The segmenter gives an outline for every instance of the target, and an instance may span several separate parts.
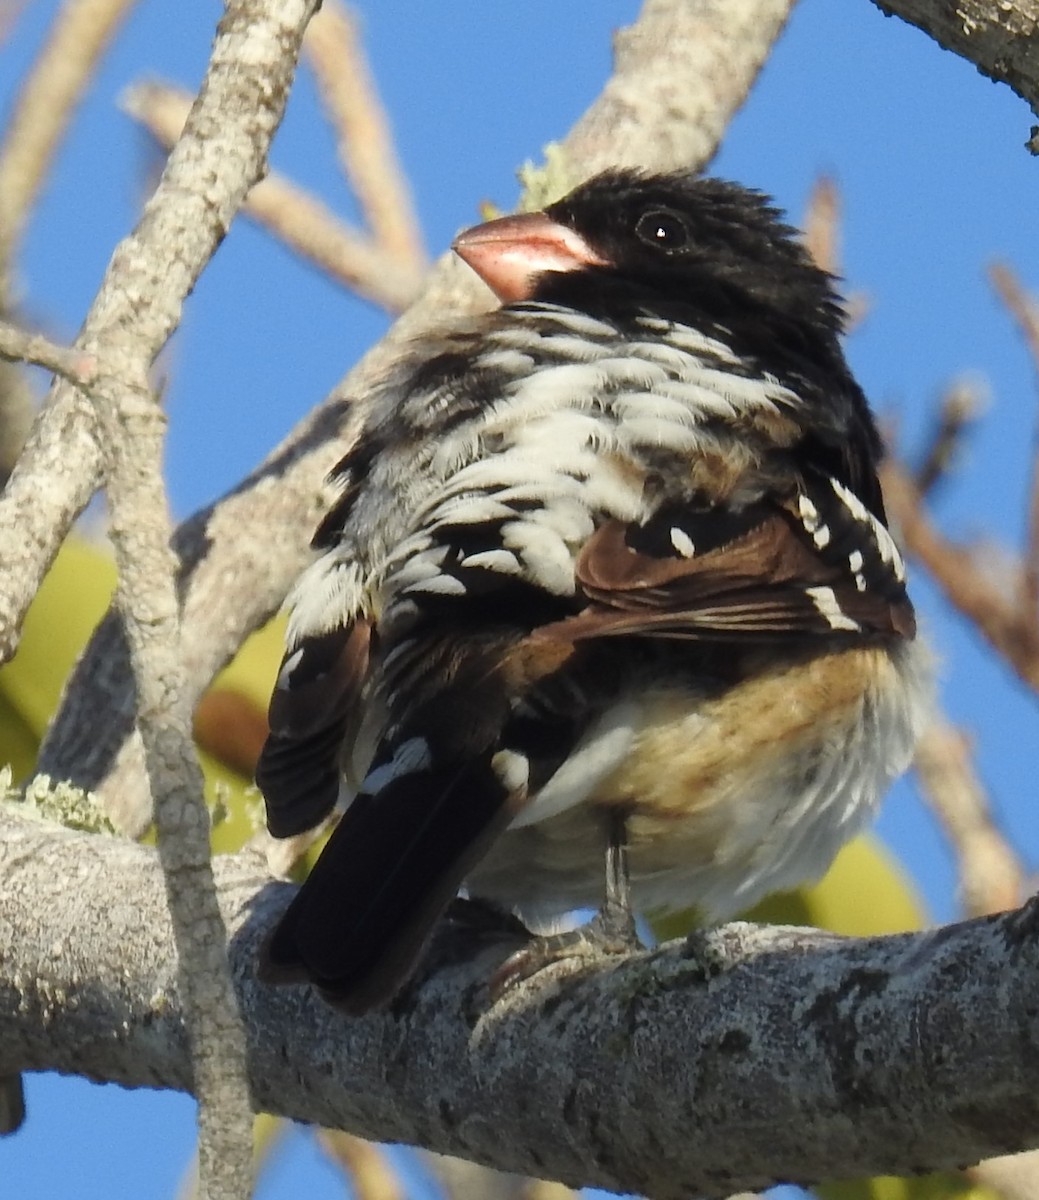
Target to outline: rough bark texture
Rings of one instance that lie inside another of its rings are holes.
[[[250,1037],[249,1064],[255,1103],[270,1111],[373,1137],[415,1143],[510,1170],[659,1197],[725,1196],[783,1179],[805,1183],[840,1174],[901,1173],[955,1165],[1039,1145],[1039,909],[1034,901],[1018,912],[924,933],[859,941],[807,930],[734,925],[594,970],[559,963],[488,1008],[485,981],[511,945],[444,939],[435,951],[440,967],[385,1014],[354,1021],[332,1010],[307,988],[264,988],[252,978],[257,944],[293,889],[264,882],[260,860],[243,854],[215,862],[221,904],[231,932],[234,981]],[[133,1086],[192,1087],[192,1076],[161,874],[153,851],[115,838],[67,833],[6,810],[0,842],[0,1070],[57,1069]]]

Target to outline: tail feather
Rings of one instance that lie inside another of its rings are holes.
[[[361,1013],[390,1000],[407,979],[439,916],[455,895],[464,878],[515,814],[515,800],[492,768],[489,753],[461,766],[407,773],[390,780],[374,795],[361,794],[348,808],[310,874],[265,945],[260,975],[271,982],[309,980],[323,989],[333,1003],[349,1012]]]

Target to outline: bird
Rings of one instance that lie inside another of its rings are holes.
[[[311,982],[335,1006],[356,1015],[387,1005],[409,981],[439,919],[460,893],[540,928],[582,906],[599,912],[583,930],[607,952],[630,943],[634,913],[694,907],[704,920],[725,921],[768,894],[819,877],[908,763],[927,712],[930,679],[899,550],[888,528],[877,474],[882,447],[873,415],[842,353],[843,310],[834,278],[813,264],[796,232],[765,194],[694,172],[651,173],[617,168],[598,174],[540,212],[501,217],[461,233],[452,248],[493,292],[497,306],[416,339],[370,393],[362,433],[331,475],[338,493],[312,539],[319,555],[292,590],[285,657],[270,703],[270,733],[256,770],[273,836],[294,836],[343,811],[322,853],[263,946],[259,975],[271,983]]]

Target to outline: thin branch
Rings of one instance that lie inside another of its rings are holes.
[[[251,1169],[251,1115],[244,1075],[245,1038],[235,1007],[225,953],[225,937],[209,870],[208,818],[202,800],[202,779],[191,742],[190,712],[180,660],[178,608],[161,471],[163,417],[147,390],[147,369],[179,319],[182,302],[224,233],[248,185],[262,172],[266,149],[282,115],[310,6],[271,0],[230,0],[218,30],[206,84],[136,231],[118,247],[76,344],[98,367],[87,404],[78,389],[59,383],[36,425],[0,504],[0,541],[11,539],[11,554],[0,554],[8,575],[0,599],[3,649],[10,654],[27,604],[70,522],[92,493],[104,457],[121,580],[118,594],[140,701],[137,714],[159,833],[159,847],[178,954],[178,969],[199,1097],[200,1190],[203,1196],[246,1195]],[[76,435],[85,453],[75,454]]]
[[[974,769],[967,737],[942,717],[936,717],[925,732],[917,747],[915,766],[925,798],[938,817],[953,847],[959,872],[960,890],[964,911],[971,916],[980,916],[1015,908],[1021,901],[1024,889],[1024,871],[1018,857],[994,820],[988,795]]]
[[[810,194],[802,222],[805,246],[814,262],[830,274],[839,277],[842,271],[841,244],[841,195],[835,179],[825,174],[817,178]],[[871,308],[866,293],[859,291],[844,296],[844,333],[851,334],[865,318]]]
[[[7,322],[0,320],[0,359],[39,366],[80,387],[88,387],[97,375],[97,362],[81,350],[57,345],[42,335],[29,333]]]
[[[77,105],[106,48],[136,0],[66,0],[50,27],[47,39],[26,81],[21,87],[0,147],[0,311],[8,307],[9,271],[17,243]]]
[[[1034,0],[958,0],[954,5],[945,0],[873,0],[886,15],[895,15],[920,28],[944,48],[958,54],[994,80],[1005,83],[1031,106],[1033,114],[1039,117],[1039,7]],[[1034,153],[1039,153],[1039,128],[1034,128],[1028,146]]]
[[[1024,617],[1018,601],[1019,587],[1006,588],[985,571],[971,551],[948,540],[935,527],[926,511],[921,495],[904,467],[889,459],[880,468],[887,507],[909,551],[925,566],[953,606],[973,622],[978,630],[1000,656],[1033,691],[1039,691],[1039,622]]]
[[[349,1185],[350,1195],[356,1200],[406,1200],[407,1192],[397,1172],[388,1161],[385,1150],[376,1144],[340,1130],[319,1130],[316,1135],[319,1143],[326,1154],[341,1171]]]
[[[365,398],[416,337],[490,304],[490,293],[468,272],[446,256],[431,274],[422,295],[332,393],[232,495],[189,519],[178,531],[176,545],[183,564],[184,606],[182,633],[189,694],[195,701],[249,632],[269,618],[308,559],[308,538],[331,497],[322,477],[350,446],[365,408],[348,403],[350,397]],[[602,95],[558,149],[569,173],[584,176],[611,161],[632,166],[651,154],[653,166],[696,168],[710,157],[727,119],[745,96],[794,0],[648,0],[639,18],[620,41],[616,72]],[[77,668],[41,754],[40,769],[97,790],[117,826],[140,831],[150,819],[143,791],[139,742],[132,735],[133,698],[124,645],[116,621],[106,618]],[[99,730],[96,713],[102,706],[109,718]],[[610,130],[616,126],[617,138],[611,153]]]
[[[249,193],[241,211],[286,244],[291,249],[349,289],[396,315],[417,297],[426,268],[424,264],[405,263],[341,220],[319,199],[272,170]],[[172,86],[153,82],[130,87],[122,98],[122,108],[145,127],[162,146],[169,150],[178,139],[191,105],[191,94]]]
[[[928,496],[949,473],[958,459],[967,433],[986,405],[988,395],[976,381],[964,377],[947,388],[941,399],[923,455],[913,474],[913,481],[921,497]]]
[[[27,5],[28,0],[7,0],[0,9],[0,45],[8,38]]]
[[[989,268],[989,276],[995,290],[1017,323],[1031,356],[1037,379],[1039,382],[1039,302],[1025,290],[1016,274],[1008,264],[996,263]],[[1021,599],[1023,617],[1039,621],[1039,421],[1033,434],[1033,454],[1026,526],[1026,536],[1023,565],[1023,593]]]
[[[234,980],[250,1034],[250,1074],[257,1107],[379,1140],[415,1142],[511,1171],[671,1200],[763,1189],[779,1178],[808,1184],[822,1178],[939,1169],[1039,1146],[1039,1119],[1032,1101],[1039,1083],[1035,996],[1039,981],[1039,906],[927,932],[850,940],[819,931],[734,924],[596,967],[572,961],[555,964],[489,1007],[485,982],[516,944],[480,942],[446,925],[419,982],[386,1013],[352,1021],[326,1006],[310,988],[265,988],[254,976],[259,941],[296,889],[264,883],[260,859],[245,854],[215,860],[222,907],[231,930]],[[158,866],[153,851],[115,838],[76,834],[7,814],[0,844],[0,945],[0,1071],[56,1068],[125,1084],[190,1088],[191,1073]]]
[[[207,80],[184,134],[172,155],[135,231],[117,249],[76,344],[90,347],[105,366],[111,345],[146,366],[153,360],[179,321],[184,300],[225,233],[247,189],[263,172],[268,144],[281,116],[294,62],[291,55],[301,36],[310,7],[302,0],[235,0],[216,40]],[[101,462],[92,409],[76,389],[62,381],[53,388],[0,500],[0,662],[13,654],[25,613],[70,526],[99,485]]]
[[[356,18],[336,0],[326,0],[308,30],[304,45],[316,77],[319,90],[337,137],[339,156],[379,248],[415,274],[424,275],[429,265],[407,179],[398,160],[389,123],[361,46]]]
[[[124,620],[138,699],[137,723],[144,750],[177,964],[177,977],[192,1054],[194,1088],[199,1102],[199,1197],[246,1200],[252,1193],[252,1113],[246,1073],[246,1037],[236,1006],[226,952],[226,933],[216,897],[210,857],[209,820],[203,797],[204,781],[192,740],[191,711],[184,694],[171,522],[162,477],[165,420],[156,398],[150,395],[143,369],[135,387],[126,374],[100,377],[91,392],[105,449],[106,489],[110,512],[109,530],[120,574],[116,602]]]
[[[840,237],[841,207],[841,198],[835,179],[825,174],[817,177],[810,194],[803,222],[803,240],[808,253],[817,266],[833,275],[839,274],[841,269]]]

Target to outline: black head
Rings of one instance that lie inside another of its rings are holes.
[[[764,194],[730,182],[682,173],[652,176],[621,170],[599,174],[545,210],[549,217],[577,233],[603,262],[572,275],[545,273],[533,291],[533,298],[564,302],[573,289],[609,296],[609,302],[670,311],[688,304],[724,326],[730,316],[768,309],[814,323],[817,331],[834,336],[841,330],[841,309],[830,277],[812,263],[793,230]]]

